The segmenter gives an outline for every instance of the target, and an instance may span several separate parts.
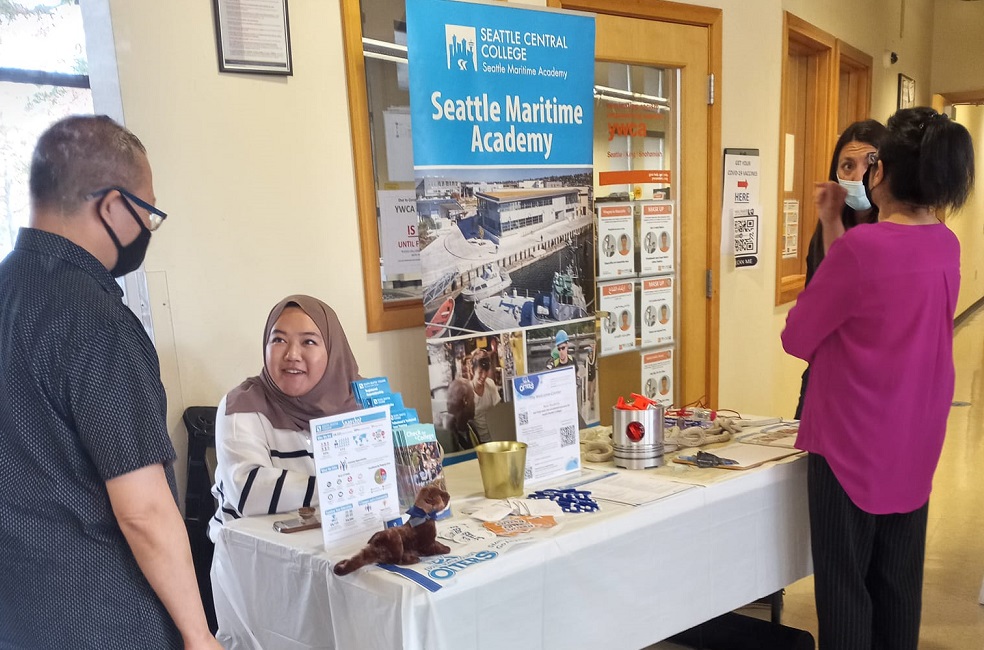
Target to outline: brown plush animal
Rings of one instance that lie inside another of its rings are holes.
[[[451,552],[449,547],[436,541],[436,525],[433,518],[436,513],[445,508],[450,499],[450,494],[434,483],[421,488],[416,498],[409,522],[397,527],[387,528],[374,534],[363,549],[352,558],[338,562],[332,570],[337,575],[346,575],[368,564],[380,563],[408,565],[418,562],[421,556],[444,554]]]

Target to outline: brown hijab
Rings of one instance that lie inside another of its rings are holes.
[[[268,316],[263,337],[264,360],[267,341],[278,318],[288,306],[297,306],[314,321],[324,338],[328,355],[326,370],[319,382],[306,394],[299,397],[291,397],[283,393],[271,378],[265,364],[260,376],[250,377],[228,394],[226,400],[226,414],[258,412],[266,416],[275,428],[302,431],[309,430],[310,419],[356,410],[359,408],[351,390],[351,382],[359,377],[357,363],[335,312],[324,302],[306,295],[291,295],[275,305]]]

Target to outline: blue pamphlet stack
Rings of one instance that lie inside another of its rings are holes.
[[[386,405],[390,405],[391,424],[394,428],[407,424],[413,424],[420,423],[415,409],[405,408],[401,394],[391,392],[387,377],[375,377],[356,380],[352,382],[352,389],[356,400],[364,409]]]
[[[401,394],[392,392],[387,377],[374,377],[352,381],[352,390],[357,401],[365,408],[389,405],[395,450],[396,474],[401,511],[406,512],[413,504],[421,487],[436,482],[446,491],[442,465],[442,452],[432,424],[421,424],[415,409],[404,407]],[[436,518],[443,518],[451,514],[450,508],[446,508]]]

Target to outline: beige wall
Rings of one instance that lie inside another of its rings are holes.
[[[287,293],[302,292],[322,297],[337,309],[364,375],[386,374],[408,402],[429,419],[430,407],[422,329],[371,335],[366,330],[338,1],[294,0],[289,4],[295,75],[285,79],[218,73],[210,3],[199,0],[110,0],[125,121],[146,143],[155,172],[155,187],[160,206],[172,216],[155,236],[146,264],[156,336],[170,403],[170,425],[180,457],[185,453],[185,434],[178,418],[186,406],[216,403],[226,391],[261,368],[261,330],[268,308]],[[696,3],[723,8],[722,146],[759,148],[765,221],[762,237],[766,251],[774,247],[782,27],[782,11],[787,9],[875,57],[873,104],[875,118],[885,119],[895,106],[896,74],[901,71],[916,79],[920,102],[927,102],[933,3],[929,0],[908,0],[904,36],[899,39],[899,2],[838,0],[822,3],[805,0]],[[767,253],[758,269],[738,271],[724,269],[721,280],[720,406],[754,413],[792,415],[802,364],[785,356],[778,343],[787,308],[773,306],[775,262]],[[890,47],[900,53],[899,65],[882,68],[881,53]]]
[[[958,314],[968,309],[984,296],[984,160],[981,145],[984,140],[984,106],[956,106],[954,118],[969,130],[974,140],[977,157],[975,190],[964,207],[947,218],[947,223],[960,239],[961,245],[961,288],[957,308]]]
[[[271,305],[289,293],[308,293],[322,298],[336,309],[365,376],[386,373],[411,404],[429,413],[423,330],[408,330],[380,335],[367,335],[338,2],[319,0],[300,0],[290,3],[294,76],[287,78],[218,73],[210,2],[199,0],[111,0],[111,6],[125,121],[145,142],[155,174],[155,189],[161,208],[170,214],[166,225],[155,234],[146,263],[156,336],[169,400],[170,427],[179,456],[178,476],[182,477],[186,438],[179,416],[186,406],[217,403],[224,393],[262,368],[262,328]]]
[[[984,3],[955,0],[936,0],[934,20],[934,38],[931,61],[932,67],[933,92],[938,93],[958,91],[984,90],[984,45]]]

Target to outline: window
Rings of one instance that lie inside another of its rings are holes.
[[[67,115],[93,112],[81,9],[78,1],[0,0],[0,259],[12,249],[19,228],[27,224],[29,213],[28,178],[32,151],[38,137],[53,122]]]
[[[368,331],[376,332],[423,325],[424,301],[419,264],[406,254],[407,248],[400,243],[417,244],[417,227],[423,240],[438,223],[433,217],[443,212],[452,214],[460,209],[461,189],[459,184],[432,179],[420,190],[428,200],[423,206],[416,201],[417,191],[413,172],[406,56],[405,0],[342,0],[343,29],[345,38],[347,79],[359,215],[363,274]],[[419,224],[416,211],[420,209],[427,210]]]

